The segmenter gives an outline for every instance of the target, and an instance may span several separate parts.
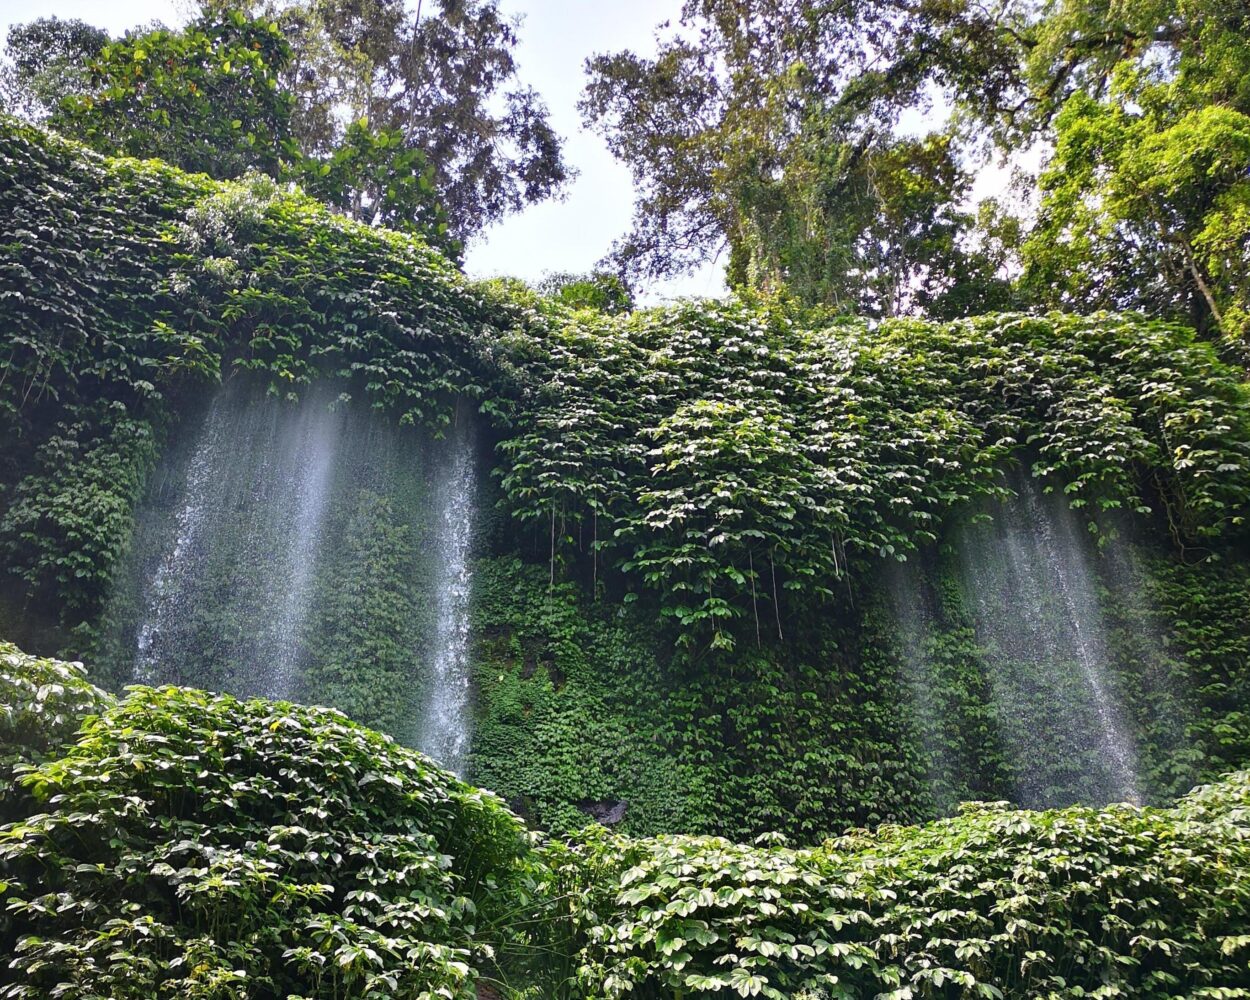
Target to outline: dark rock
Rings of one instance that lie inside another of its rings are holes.
[[[606,826],[614,825],[622,821],[625,816],[629,802],[622,800],[594,800],[584,799],[578,802],[578,808],[598,822]]]

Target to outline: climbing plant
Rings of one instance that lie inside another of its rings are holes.
[[[705,836],[626,837],[595,826],[568,838],[531,838],[495,797],[459,782],[419,755],[328,710],[172,688],[134,688],[120,703],[90,689],[79,666],[34,659],[0,648],[0,681],[11,697],[3,739],[35,750],[17,773],[42,810],[4,829],[0,842],[0,942],[12,959],[0,967],[0,996],[227,996],[367,998],[405,993],[469,1000],[484,981],[508,998],[892,997],[1073,998],[1098,996],[1234,998],[1250,991],[1245,953],[1250,944],[1250,774],[1234,772],[1164,808],[1113,807],[1021,812],[1000,803],[978,803],[934,824],[851,831],[814,847],[792,847],[777,833],[745,843]]]
[[[642,834],[678,827],[739,837],[774,828],[816,839],[861,824],[923,819],[951,807],[931,786],[937,755],[977,764],[979,785],[946,781],[948,797],[1004,794],[1020,764],[1004,758],[986,700],[983,650],[957,594],[946,594],[924,653],[938,678],[936,702],[962,722],[958,736],[929,732],[909,699],[892,615],[880,606],[878,573],[889,563],[931,564],[965,520],[992,510],[1014,468],[1064,496],[1097,541],[1148,533],[1151,607],[1117,609],[1116,687],[1129,693],[1153,800],[1244,762],[1245,512],[1250,490],[1250,402],[1242,375],[1185,328],[1132,315],[1001,315],[951,322],[832,320],[766,300],[693,303],[616,314],[500,281],[475,285],[417,238],[360,225],[262,177],[221,184],[149,162],[102,158],[58,137],[4,120],[0,135],[0,275],[0,551],[5,555],[0,617],[19,631],[43,616],[40,649],[100,650],[111,686],[127,682],[133,645],[104,657],[102,607],[120,593],[118,567],[136,540],[132,517],[157,459],[186,437],[220,380],[237,380],[294,403],[328,382],[343,406],[436,436],[472,410],[495,464],[490,565],[476,616],[479,738],[472,771],[547,828],[567,829],[625,800],[624,829]],[[314,581],[324,616],[301,637],[300,660],[316,693],[398,733],[410,720],[413,625],[423,611],[411,567],[421,559],[422,533],[385,489],[370,480],[331,513],[346,569]],[[188,618],[187,680],[233,681],[200,669],[241,626],[207,604]],[[1149,669],[1176,681],[1176,697],[1144,693],[1124,666],[1144,660],[1136,637],[1162,635]],[[1190,736],[1180,748],[1152,721],[1172,709]],[[225,564],[208,584],[231,585]],[[939,569],[931,585],[957,588]]]
[[[615,320],[581,314],[534,323],[504,340],[528,386],[512,416],[518,431],[502,440],[504,494],[514,516],[549,534],[553,568],[571,545],[570,523],[590,530],[597,555],[658,595],[663,613],[677,618],[684,640],[729,648],[741,632],[730,624],[743,618],[783,633],[787,591],[825,597],[837,580],[881,558],[903,558],[936,539],[942,520],[979,498],[1005,495],[1002,467],[1018,462],[1090,510],[1126,509],[1159,514],[1180,547],[1202,538],[1245,536],[1244,504],[1250,475],[1250,411],[1240,375],[1184,328],[1125,316],[1062,317],[999,316],[945,324],[905,321],[808,329],[779,310],[736,304],[689,304]]]
[[[131,419],[168,413],[170,397],[240,369],[256,373],[277,393],[294,395],[317,378],[333,377],[400,422],[445,427],[457,397],[477,401],[498,430],[503,503],[513,517],[547,535],[550,577],[574,561],[621,575],[625,589],[650,589],[686,644],[722,652],[758,628],[784,636],[789,594],[817,599],[872,559],[902,557],[935,539],[937,525],[965,502],[1002,493],[1001,467],[1022,462],[1077,503],[1104,508],[1150,508],[1165,518],[1178,545],[1244,533],[1242,508],[1250,474],[1250,409],[1239,373],[1183,328],[1128,316],[999,316],[942,324],[914,321],[825,324],[769,303],[692,303],[612,317],[498,286],[476,289],[417,238],[355,224],[261,177],[220,185],[155,166],[101,160],[60,139],[8,122],[2,152],[16,183],[6,189],[4,289],[18,305],[0,396],[0,413],[15,436],[37,439],[8,451],[19,484],[49,430],[99,399],[123,403]],[[93,576],[110,577],[117,540],[90,556]],[[34,233],[63,233],[51,250],[40,250]]]
[[[114,698],[88,682],[83,665],[29,656],[10,643],[0,641],[0,823],[14,822],[25,815],[25,809],[33,804],[17,781],[23,767],[37,764],[59,755],[64,748],[74,741],[77,731],[87,719],[111,707]]]

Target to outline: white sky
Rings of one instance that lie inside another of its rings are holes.
[[[530,280],[552,271],[586,271],[607,252],[612,242],[627,231],[632,213],[632,183],[627,169],[615,161],[600,138],[582,128],[576,104],[583,85],[583,61],[592,54],[626,48],[649,51],[654,47],[653,27],[679,13],[680,0],[500,0],[503,10],[524,16],[517,55],[521,81],[533,87],[546,99],[555,129],[565,138],[565,157],[579,172],[563,200],[536,204],[494,226],[467,251],[466,268],[472,276],[512,275]],[[44,16],[79,18],[118,34],[133,26],[157,20],[173,26],[184,21],[185,0],[0,0],[0,29],[7,34],[7,26]],[[721,264],[715,264],[697,274],[646,290],[641,297],[647,303],[678,295],[715,295],[724,292]]]

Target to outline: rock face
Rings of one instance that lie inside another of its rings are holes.
[[[619,823],[624,819],[629,803],[623,800],[595,800],[583,799],[578,804],[579,810],[588,815],[596,821],[606,826],[611,826]]]

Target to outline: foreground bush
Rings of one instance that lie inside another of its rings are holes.
[[[29,803],[16,780],[21,766],[41,763],[71,742],[84,721],[114,704],[113,697],[90,683],[82,665],[29,656],[10,643],[0,641],[0,824],[20,818]]]
[[[498,799],[461,783],[417,754],[332,712],[172,688],[136,688],[118,705],[94,698],[79,668],[22,656],[4,647],[5,719],[33,719],[51,701],[49,676],[76,694],[48,728],[8,726],[32,758],[48,754],[66,727],[84,718],[79,740],[20,779],[48,811],[0,829],[0,945],[1,998],[471,998],[484,977],[513,997],[605,998],[1016,998],[1250,998],[1250,771],[1197,790],[1171,809],[1075,808],[1034,814],[983,804],[935,824],[854,832],[813,849],[793,849],[770,837],[749,846],[711,837],[625,838],[597,828],[535,850]]]
[[[794,996],[897,999],[928,997],[1048,998],[1107,997],[1250,997],[1250,772],[1241,772],[1187,797],[1175,809],[1078,808],[1031,814],[997,805],[971,805],[959,816],[922,827],[896,827],[852,834],[807,851],[764,843],[749,847],[710,837],[662,837],[636,841],[592,832],[573,847],[551,846],[551,894],[585,902],[558,910],[565,940],[580,944],[578,975],[596,997]]]
[[[0,833],[0,868],[13,958],[0,973],[0,997],[24,997],[473,997],[477,971],[492,961],[484,924],[496,919],[523,840],[519,822],[492,797],[460,783],[417,754],[332,712],[170,688],[138,690],[86,726],[78,744],[25,779],[47,811]]]

